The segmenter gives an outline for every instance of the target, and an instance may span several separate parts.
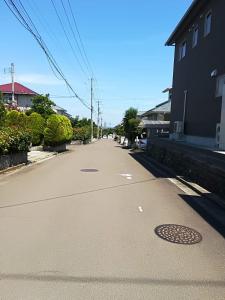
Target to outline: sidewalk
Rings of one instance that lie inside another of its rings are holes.
[[[41,161],[54,156],[58,153],[55,152],[41,151],[34,150],[29,152],[28,153],[28,161],[31,163],[33,163]]]

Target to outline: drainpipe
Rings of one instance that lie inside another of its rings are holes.
[[[183,115],[183,121],[182,119],[183,123],[183,135],[184,133],[184,129],[186,114],[186,110],[187,96],[187,92],[189,91],[185,90],[184,93],[184,100]]]

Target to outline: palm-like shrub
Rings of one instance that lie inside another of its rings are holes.
[[[44,131],[44,144],[48,146],[55,146],[66,143],[72,140],[73,132],[70,120],[66,117],[61,115],[52,114],[47,120],[46,127]]]

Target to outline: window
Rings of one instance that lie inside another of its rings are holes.
[[[199,31],[198,27],[195,27],[193,31],[193,35],[192,46],[193,48],[197,45],[198,41],[198,37]]]
[[[211,31],[212,17],[212,13],[210,12],[206,15],[205,19],[205,23],[204,34],[206,37]]]
[[[185,57],[186,53],[187,44],[185,40],[180,46],[179,49],[179,60],[183,59]]]

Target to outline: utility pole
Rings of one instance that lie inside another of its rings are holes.
[[[101,119],[101,132],[100,135],[102,139],[102,133],[103,135],[102,128],[102,116]]]
[[[97,125],[97,139],[101,138],[100,137],[100,127],[99,129],[100,125],[99,123],[100,121],[100,101],[97,101],[98,105],[98,110]]]
[[[93,140],[93,78],[91,78],[91,143]]]
[[[13,105],[15,101],[15,93],[14,78],[15,71],[14,67],[14,63],[11,63],[10,74],[11,72],[12,86],[12,101]]]
[[[8,68],[4,68],[4,73],[7,74],[5,73],[10,73],[11,75],[12,91],[12,104],[15,104],[15,87],[14,80],[15,72],[15,68],[14,63],[11,63],[11,66]]]

